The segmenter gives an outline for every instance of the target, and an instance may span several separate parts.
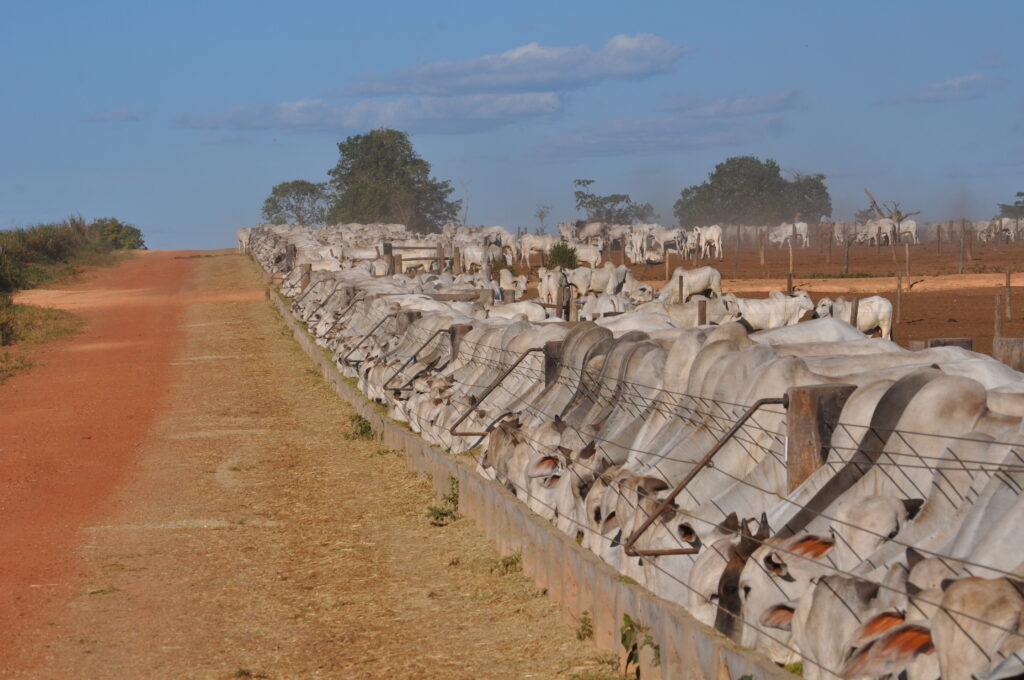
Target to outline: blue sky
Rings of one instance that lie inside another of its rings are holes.
[[[985,218],[1024,187],[1024,2],[718,2],[382,2],[5,2],[0,7],[0,229],[81,214],[87,218],[113,215],[140,225],[153,248],[230,246],[234,228],[257,222],[262,201],[277,182],[299,178],[321,181],[337,159],[336,142],[382,124],[409,131],[420,154],[467,199],[471,224],[533,225],[536,205],[552,205],[551,221],[574,218],[571,182],[576,177],[594,178],[598,193],[624,192],[655,205],[663,223],[673,222],[672,205],[682,187],[702,181],[716,163],[731,155],[773,157],[786,170],[826,173],[837,219],[847,219],[865,203],[862,188],[922,213],[921,219]]]

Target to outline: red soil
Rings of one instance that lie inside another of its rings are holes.
[[[182,252],[146,252],[113,268],[97,270],[87,281],[55,290],[30,291],[18,297],[19,302],[69,308],[89,322],[84,332],[46,347],[40,364],[0,386],[0,629],[5,644],[0,645],[0,665],[18,646],[16,641],[42,614],[47,604],[67,599],[75,573],[77,530],[101,513],[104,501],[133,466],[137,450],[160,407],[171,380],[172,362],[183,336],[178,321],[185,302],[181,286],[194,265],[194,259],[180,259]]]

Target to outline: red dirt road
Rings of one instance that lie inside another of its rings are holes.
[[[161,251],[144,253],[113,268],[96,270],[87,281],[58,290],[31,291],[19,296],[18,302],[68,308],[88,320],[85,332],[46,347],[45,359],[26,373],[10,379],[0,390],[0,626],[5,644],[0,645],[0,667],[21,633],[27,630],[48,602],[64,601],[72,588],[77,530],[99,514],[107,497],[133,465],[134,456],[167,392],[173,368],[171,362],[183,338],[178,322],[185,301],[180,289],[196,260],[182,258],[189,252]],[[126,297],[132,301],[130,311],[125,308]]]

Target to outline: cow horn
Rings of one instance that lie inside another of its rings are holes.
[[[906,510],[908,519],[914,519],[925,502],[925,499],[903,499],[903,503]]]

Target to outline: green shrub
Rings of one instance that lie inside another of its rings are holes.
[[[349,439],[369,440],[373,438],[374,434],[372,426],[369,420],[358,414],[350,415],[350,426],[351,430],[348,436]]]
[[[80,216],[72,216],[61,222],[5,231],[0,231],[0,292],[13,292],[19,289],[33,287],[57,276],[74,271],[69,265],[95,254],[106,254],[116,249],[145,247],[141,231],[135,227],[112,218],[102,218],[88,225]]]
[[[459,498],[459,486],[458,479],[453,476],[449,476],[449,493],[443,496],[441,506],[428,506],[427,511],[427,516],[435,526],[445,526],[451,521],[457,519],[457,514]]]
[[[561,267],[566,268],[574,268],[578,267],[578,260],[576,250],[564,242],[559,242],[552,246],[547,255],[547,268]]]
[[[6,346],[14,343],[16,334],[15,328],[14,305],[10,296],[0,292],[0,346]]]

